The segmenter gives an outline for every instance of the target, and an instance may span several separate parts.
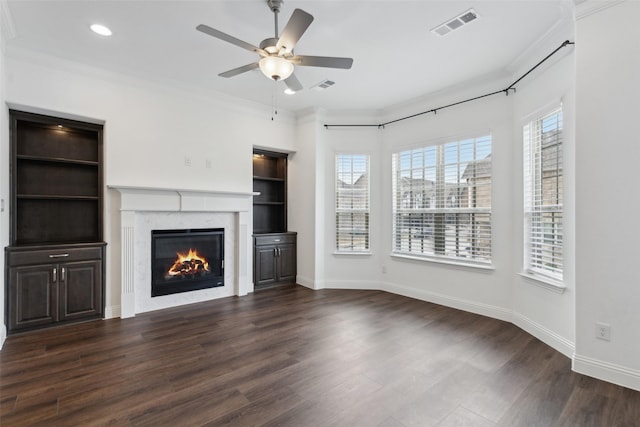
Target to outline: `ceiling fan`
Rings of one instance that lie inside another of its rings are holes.
[[[197,30],[209,35],[260,55],[261,59],[256,62],[233,69],[219,74],[219,76],[227,78],[259,68],[266,77],[276,81],[283,80],[289,89],[295,92],[303,88],[293,72],[295,66],[308,66],[343,69],[351,69],[353,58],[296,55],[292,52],[298,41],[314,19],[312,15],[300,9],[295,9],[293,13],[280,36],[278,36],[278,14],[283,0],[266,0],[269,7],[274,14],[275,28],[275,37],[263,40],[258,47],[203,24],[196,26]]]

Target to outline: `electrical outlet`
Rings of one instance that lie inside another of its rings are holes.
[[[191,166],[191,158],[185,156],[184,161],[184,165],[187,166]]]
[[[382,267],[382,273],[385,274],[387,273],[387,268],[384,264]]]
[[[207,169],[211,168],[211,161],[210,159],[206,159],[205,162],[205,166]]]
[[[607,341],[611,341],[611,327],[610,325],[598,322],[597,324],[596,322],[596,338]]]

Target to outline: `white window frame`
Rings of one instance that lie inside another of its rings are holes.
[[[371,219],[370,212],[371,201],[370,184],[370,173],[371,155],[367,153],[335,153],[335,162],[335,250],[335,254],[360,254],[367,255],[371,253],[370,223]],[[354,166],[354,162],[364,157],[366,188],[360,188],[348,187],[358,180],[357,176],[359,173]],[[341,170],[341,160],[350,163],[349,170]],[[341,222],[340,218],[346,214],[351,217],[351,221]],[[343,245],[346,238],[351,240],[351,247]],[[339,179],[341,174],[350,175],[344,180]],[[361,222],[353,219],[364,216]]]
[[[523,275],[556,287],[563,287],[564,262],[563,258],[564,248],[563,238],[564,218],[564,173],[563,112],[562,105],[556,105],[552,108],[548,108],[523,125],[523,217],[524,221],[523,252]],[[555,157],[549,157],[549,162],[555,162],[555,169],[549,169],[550,175],[546,178],[547,182],[554,182],[548,178],[555,178],[555,185],[543,184],[544,175],[543,166],[544,156],[542,152],[544,137],[548,146],[544,149],[555,148]],[[555,203],[545,202],[545,193],[555,197]],[[548,136],[544,136],[543,123],[547,120],[547,132],[556,132]],[[551,218],[551,222],[544,222],[543,217]],[[552,225],[545,228],[544,223]]]
[[[392,216],[393,220],[392,255],[403,257],[483,268],[492,268],[491,220],[492,178],[492,138],[490,132],[483,132],[470,137],[444,140],[394,152],[392,158]],[[474,165],[472,171],[474,184],[463,185],[469,165]],[[477,171],[483,166],[488,166],[483,170],[489,174],[482,183],[478,183]],[[478,203],[479,198],[470,198],[471,192],[476,193],[481,187],[484,195],[483,203]],[[457,159],[452,160],[446,151],[457,146]],[[450,177],[452,169],[457,183],[452,196]],[[417,190],[413,187],[416,183],[423,186]],[[472,149],[472,160],[467,159]],[[400,188],[409,185],[409,190]],[[428,154],[431,160],[425,160]]]

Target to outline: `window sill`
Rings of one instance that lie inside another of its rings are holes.
[[[535,285],[559,294],[563,294],[566,290],[566,286],[560,282],[552,279],[537,275],[529,273],[524,272],[518,274],[525,278],[529,282]]]
[[[350,252],[342,251],[335,251],[334,250],[333,255],[344,256],[342,255],[351,256],[370,256],[373,254],[369,251],[356,251]]]
[[[406,259],[433,263],[449,265],[457,267],[462,267],[476,269],[480,270],[491,271],[495,270],[493,266],[489,264],[470,263],[466,262],[435,258],[431,257],[426,257],[410,255],[399,253],[395,253],[391,252],[391,257],[403,259]]]

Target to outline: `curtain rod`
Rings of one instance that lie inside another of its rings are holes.
[[[507,88],[467,99],[418,113],[407,116],[380,124],[324,124],[325,129],[329,129],[331,127],[376,127],[379,129],[383,129],[388,125],[426,114],[431,113],[437,114],[437,111],[487,97],[503,93],[508,96],[510,91],[516,92],[515,85],[519,82],[563,48],[569,45],[573,45],[576,43],[566,40],[562,44],[511,84]]]

